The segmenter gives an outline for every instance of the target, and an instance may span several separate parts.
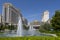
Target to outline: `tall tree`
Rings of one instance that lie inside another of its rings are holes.
[[[55,11],[55,15],[52,17],[51,24],[53,28],[53,29],[58,30],[60,30],[60,10],[56,10],[58,11]]]

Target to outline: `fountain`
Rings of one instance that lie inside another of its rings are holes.
[[[30,36],[34,36],[35,34],[35,30],[30,24],[29,30],[29,34]]]
[[[23,26],[21,17],[17,18],[19,19],[18,24],[17,32],[17,36],[23,36]]]
[[[24,36],[23,30],[25,30],[23,28],[22,19],[19,15],[18,20],[18,24],[17,31],[14,35],[14,33],[4,33],[6,36],[11,37],[17,37],[20,36],[18,37]]]
[[[51,36],[58,37],[54,34],[49,34],[41,33],[35,29],[34,29],[32,25],[31,24],[27,33],[27,31],[23,29],[22,18],[21,17],[17,18],[20,20],[18,20],[18,24],[17,33],[15,34],[7,33],[1,34],[4,36],[13,37],[17,37],[15,36],[19,37],[18,36],[20,37],[25,36]],[[0,35],[0,36],[1,36],[1,35]]]

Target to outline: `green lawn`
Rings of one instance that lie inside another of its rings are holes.
[[[31,36],[29,37],[0,37],[0,40],[60,40],[60,38],[59,37],[55,38],[57,37],[45,36]]]

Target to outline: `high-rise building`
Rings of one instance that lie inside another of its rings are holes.
[[[45,11],[44,12],[42,16],[42,22],[47,22],[49,19],[49,11],[47,10]]]
[[[22,16],[22,15],[18,9],[14,7],[11,3],[5,3],[3,6],[2,17],[3,15],[3,24],[7,24],[9,25],[13,24],[11,25],[17,25],[18,23],[19,18],[18,20],[19,15],[21,18]]]

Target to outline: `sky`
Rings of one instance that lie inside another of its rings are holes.
[[[41,21],[43,12],[46,10],[50,11],[49,12],[49,16],[50,18],[54,15],[56,10],[60,10],[60,0],[0,0],[0,13],[1,15],[2,11],[3,4],[8,2],[9,3],[10,3],[15,7],[19,9],[20,9],[21,12],[23,16],[24,17],[30,22],[34,20],[38,20]]]

